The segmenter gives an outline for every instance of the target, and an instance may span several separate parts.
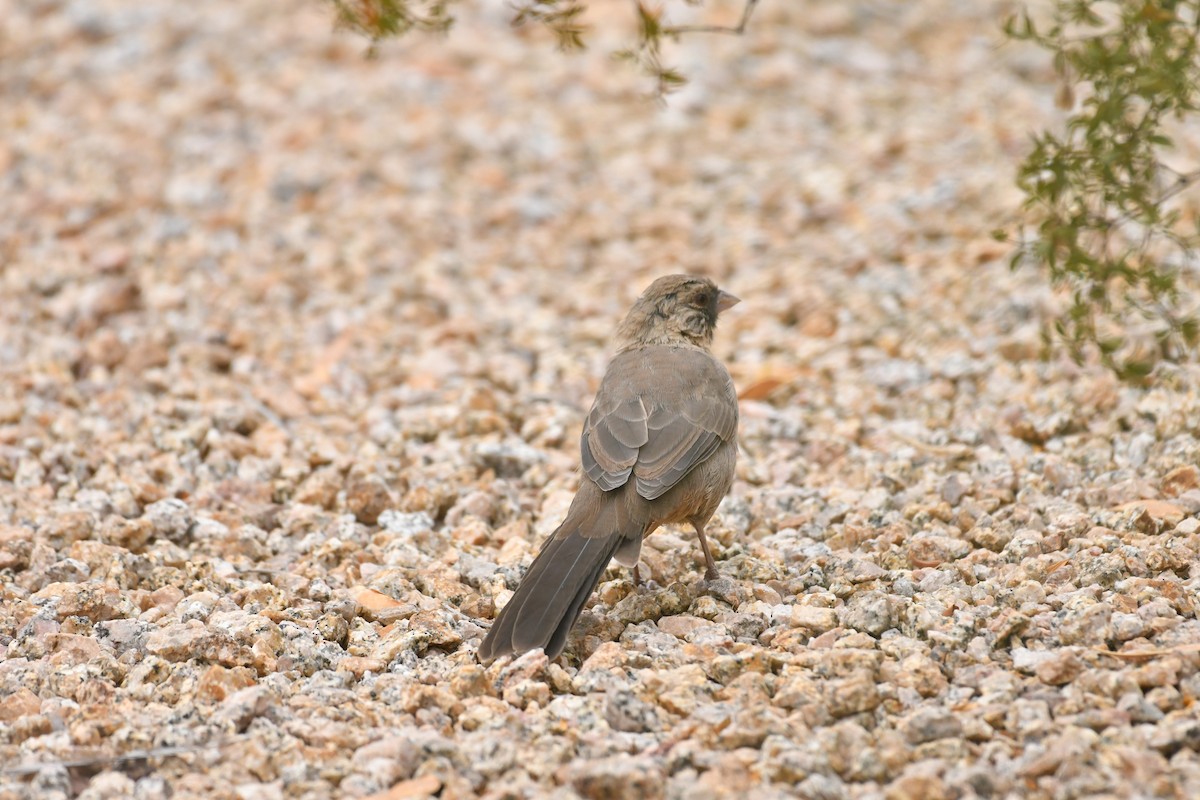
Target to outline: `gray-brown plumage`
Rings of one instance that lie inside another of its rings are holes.
[[[642,540],[662,524],[688,522],[695,528],[706,562],[706,577],[718,577],[703,529],[732,484],[736,457],[737,398],[729,372],[709,351],[719,314],[739,301],[704,278],[673,274],[656,280],[641,296],[616,331],[617,352],[607,370],[582,430],[581,452],[584,477],[564,521],[546,541],[513,596],[497,618],[478,652],[484,661],[541,647],[552,660],[562,652],[569,632],[612,557],[636,569]]]

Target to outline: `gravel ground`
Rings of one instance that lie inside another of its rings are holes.
[[[604,7],[588,54],[561,56],[543,33],[509,30],[504,7],[472,12],[449,38],[410,38],[365,61],[362,41],[332,32],[321,3],[0,0],[0,508],[0,798],[655,797],[955,798],[1200,797],[1200,438],[1200,371],[1181,367],[1144,388],[1125,388],[1099,369],[1040,359],[1039,327],[1057,300],[987,235],[1019,202],[1011,177],[1031,130],[1054,122],[1053,79],[1043,55],[999,42],[999,2],[764,2],[747,38],[687,39],[673,53],[693,82],[663,109],[643,97],[644,84],[610,60],[628,9]],[[620,315],[653,277],[678,270],[708,273],[744,301],[722,321],[717,347],[741,390],[743,451],[734,488],[710,529],[723,578],[707,588],[690,530],[659,532],[642,552],[655,588],[639,590],[614,566],[558,663],[537,653],[480,667],[474,648],[578,485],[577,436]]]

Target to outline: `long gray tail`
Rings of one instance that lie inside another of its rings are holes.
[[[564,649],[569,633],[621,542],[626,536],[642,534],[645,524],[636,493],[621,488],[606,494],[585,479],[564,522],[545,543],[518,587],[512,599],[500,613],[477,652],[484,661],[541,647],[550,659],[556,658]]]

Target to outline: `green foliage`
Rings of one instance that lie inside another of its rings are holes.
[[[662,59],[662,45],[664,36],[671,35],[671,30],[662,24],[662,9],[650,9],[639,1],[634,3],[638,19],[637,43],[635,47],[618,51],[613,55],[616,59],[633,64],[645,75],[654,81],[655,93],[660,98],[681,87],[686,83],[686,78],[676,70],[664,65]]]
[[[452,26],[453,18],[449,12],[449,5],[454,0],[431,0],[427,3],[420,0],[328,0],[335,8],[337,26],[368,36],[374,44],[384,39],[400,36],[414,29],[430,32],[445,32]]]
[[[517,12],[513,22],[514,27],[529,22],[535,22],[543,25],[554,33],[563,51],[584,49],[583,35],[586,29],[579,20],[586,7],[576,0],[534,0],[517,7]]]
[[[382,40],[398,37],[412,30],[443,32],[449,29],[454,19],[448,8],[456,0],[328,0],[335,8],[337,25],[369,37],[373,48]],[[637,24],[636,41],[632,47],[614,53],[617,59],[632,64],[653,81],[655,95],[660,98],[686,84],[685,76],[663,63],[663,44],[665,39],[675,39],[688,33],[718,33],[740,35],[744,31],[759,0],[746,0],[739,24],[733,27],[713,26],[672,26],[665,23],[663,7],[650,8],[638,0],[632,3]],[[581,19],[586,9],[586,0],[515,0],[514,27],[530,22],[544,26],[554,34],[561,50],[579,50],[585,47],[586,28]],[[691,6],[701,0],[683,0]]]
[[[1179,206],[1180,194],[1200,180],[1200,171],[1180,173],[1162,161],[1174,145],[1164,126],[1195,111],[1200,100],[1200,0],[1055,0],[1052,21],[1039,26],[1026,12],[1007,21],[1004,31],[1013,39],[1031,42],[1050,52],[1064,88],[1059,103],[1071,107],[1064,134],[1038,133],[1016,176],[1033,229],[1031,237],[1021,237],[1012,266],[1031,263],[1045,270],[1053,284],[1071,291],[1071,303],[1054,328],[1078,361],[1091,349],[1123,379],[1144,378],[1160,359],[1176,360],[1195,350],[1200,333],[1195,304],[1196,253],[1200,243],[1200,219]]]

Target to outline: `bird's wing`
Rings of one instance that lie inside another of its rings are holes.
[[[587,476],[606,492],[624,485],[633,474],[639,496],[651,501],[666,493],[724,442],[733,440],[737,426],[737,400],[732,381],[726,369],[711,355],[698,349],[655,346],[620,353],[610,365],[585,423],[581,443],[583,467]]]
[[[649,440],[648,411],[639,395],[615,389],[609,382],[610,370],[602,384],[585,423],[581,444],[583,466],[587,476],[606,492],[624,485],[632,472],[640,450]]]

